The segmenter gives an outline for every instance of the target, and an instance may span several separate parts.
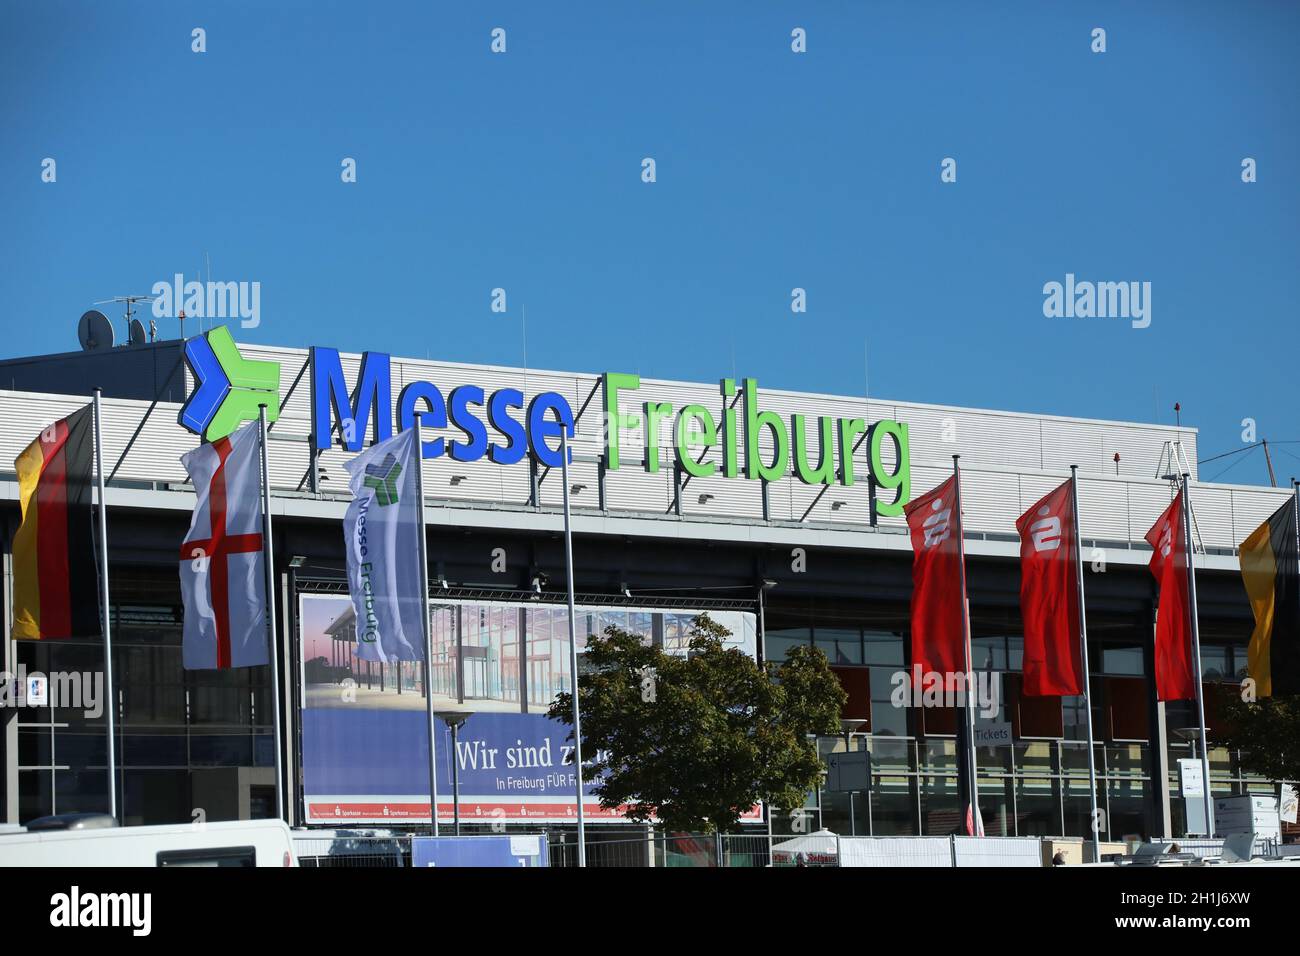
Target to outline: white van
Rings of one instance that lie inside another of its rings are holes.
[[[297,867],[288,826],[282,820],[257,820],[208,823],[200,827],[190,824],[118,827],[110,816],[95,814],[73,814],[39,819],[18,830],[0,830],[0,867],[57,866],[169,867],[173,866],[228,867]]]

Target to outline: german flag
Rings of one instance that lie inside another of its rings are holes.
[[[1240,547],[1240,568],[1256,622],[1248,650],[1248,673],[1255,682],[1257,696],[1286,696],[1300,694],[1300,561],[1298,557],[1296,498],[1292,497],[1247,538]]]
[[[93,408],[88,406],[47,427],[15,460],[23,520],[13,539],[14,638],[51,639],[100,635],[98,586],[92,518]]]

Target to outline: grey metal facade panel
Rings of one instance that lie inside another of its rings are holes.
[[[1017,475],[1017,481],[1019,505],[1019,514],[1022,514],[1038,501],[1060,485],[1065,478],[1058,476],[1044,476],[1028,474]]]
[[[1238,546],[1280,507],[1285,504],[1292,493],[1285,489],[1263,488],[1243,488],[1238,486],[1230,489],[1232,502],[1234,527],[1233,531],[1234,543]]]
[[[1100,539],[1116,541],[1129,541],[1129,518],[1127,512],[1127,483],[1119,480],[1091,480],[1080,477],[1078,484],[1079,522],[1081,536],[1086,539]]]
[[[1020,514],[1016,477],[1012,474],[983,472],[978,470],[963,468],[962,473],[962,499],[963,511],[974,523],[972,530],[1006,534],[1015,534],[1015,522]]]
[[[1039,469],[1041,456],[1038,422],[1033,420],[986,416],[925,408],[908,409],[900,404],[897,413],[901,420],[908,423],[912,460],[938,464],[951,463],[952,454],[961,454],[963,465],[996,464],[1009,468]]]
[[[1041,469],[1048,471],[1060,471],[1067,475],[1071,465],[1079,465],[1081,472],[1095,472],[1111,463],[1108,457],[1114,453],[1114,448],[1107,452],[1106,431],[1103,426],[1080,426],[1069,423],[1043,422],[1040,427],[1043,450]]]
[[[1143,541],[1147,533],[1172,500],[1173,494],[1169,483],[1152,480],[1148,482],[1131,481],[1127,485],[1129,541]]]
[[[1191,501],[1196,530],[1199,534],[1201,544],[1207,548],[1232,548],[1239,542],[1234,539],[1231,493],[1229,489],[1210,486],[1197,485],[1192,487],[1189,496]]]
[[[611,510],[640,511],[651,513],[666,513],[672,501],[672,468],[662,469],[657,473],[649,473],[638,467],[626,467],[607,474],[607,505]]]

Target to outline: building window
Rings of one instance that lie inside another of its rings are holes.
[[[859,665],[863,663],[861,633],[857,628],[850,629],[823,627],[814,627],[813,632],[813,644],[821,649],[832,665]]]
[[[767,660],[775,662],[782,662],[786,660],[790,650],[797,646],[805,646],[811,644],[811,629],[807,627],[796,627],[793,628],[768,629],[765,639]]]

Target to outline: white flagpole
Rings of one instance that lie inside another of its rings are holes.
[[[954,454],[955,504],[957,523],[960,530],[958,537],[962,619],[964,642],[963,648],[966,674],[966,689],[965,694],[968,754],[969,791],[971,826],[974,835],[984,836],[978,806],[978,782],[976,760],[974,709],[974,681],[972,644],[966,581],[964,543],[964,523],[962,519],[959,462],[960,455]]]
[[[439,836],[437,775],[436,770],[436,739],[437,721],[433,704],[432,640],[429,616],[428,585],[428,568],[422,459],[421,414],[417,412],[414,416],[413,452],[416,474],[418,524],[417,551],[420,568],[421,608],[421,626],[425,649],[426,710],[427,714],[431,828],[433,837]],[[453,749],[452,759],[457,759]]]
[[[259,438],[262,487],[263,537],[263,556],[265,567],[265,608],[272,674],[272,702],[274,710],[273,731],[274,735],[277,818],[285,820],[284,784],[282,774],[282,755],[279,652],[273,597],[275,591],[273,553],[271,507],[267,439],[268,432],[266,412],[267,404],[259,404]]]
[[[569,494],[567,427],[561,427],[561,475],[563,486],[563,507],[568,607],[568,617],[572,697],[573,701],[574,751],[577,809],[578,847],[578,867],[585,867],[585,830],[583,800],[582,745],[580,718],[576,633],[575,588]]]
[[[105,662],[107,750],[107,773],[110,814],[116,819],[118,815],[116,779],[116,761],[114,735],[115,715],[118,704],[115,695],[112,673],[112,655],[107,542],[105,483],[102,446],[101,409],[102,390],[96,386],[94,390],[93,411],[98,502],[100,592]]]
[[[1192,648],[1197,708],[1201,742],[1201,757],[1207,838],[1214,838],[1213,800],[1211,791],[1210,772],[1208,756],[1208,740],[1204,708],[1202,670],[1199,635],[1198,607],[1194,563],[1193,539],[1191,531],[1191,508],[1189,494],[1189,473],[1183,472],[1182,477],[1182,506],[1183,530],[1186,548],[1189,606],[1192,636]]]
[[[1098,813],[1094,734],[1091,703],[1089,666],[1080,522],[1077,482],[1077,465],[1071,465],[1071,489],[1077,584],[1081,655],[1083,674],[1086,720],[1091,813],[1090,824],[1094,854],[1093,863],[1100,863],[1100,844],[1099,831],[1101,822]]]

